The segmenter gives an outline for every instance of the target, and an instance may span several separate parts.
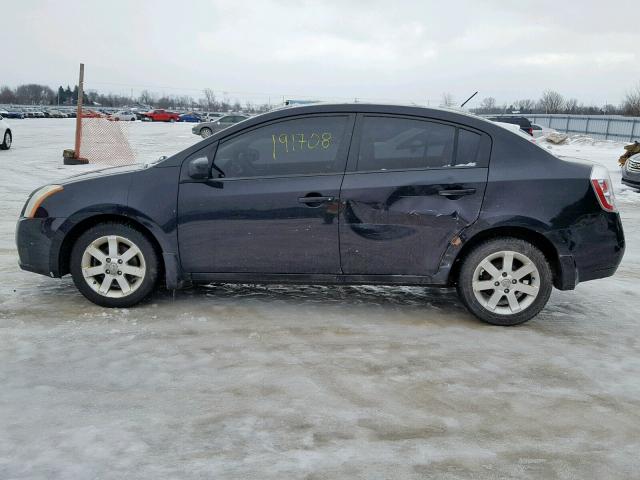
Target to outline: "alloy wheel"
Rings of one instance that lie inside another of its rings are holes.
[[[108,235],[96,239],[87,246],[83,254],[81,263],[82,275],[89,286],[100,295],[112,298],[119,298],[127,296],[133,293],[142,285],[146,272],[146,266],[144,257],[140,248],[128,239],[118,235]]]
[[[475,269],[472,279],[472,287],[475,298],[484,308],[493,313],[503,315],[509,315],[523,311],[531,305],[537,297],[540,289],[540,274],[534,262],[525,255],[512,251],[499,251],[484,258]]]

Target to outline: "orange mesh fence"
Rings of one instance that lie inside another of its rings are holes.
[[[116,166],[129,165],[135,163],[136,157],[129,143],[129,130],[131,122],[111,120],[105,117],[86,118],[86,112],[81,120],[82,124],[80,151],[80,158],[87,159],[89,163],[95,163]]]

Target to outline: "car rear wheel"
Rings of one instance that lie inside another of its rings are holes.
[[[458,278],[458,292],[465,306],[476,316],[486,322],[496,325],[507,326],[521,324],[536,316],[546,304],[550,296],[553,282],[550,266],[543,253],[531,243],[515,238],[502,238],[488,241],[476,246],[463,261]]]
[[[10,149],[12,142],[12,136],[10,131],[6,130],[3,137],[3,141],[0,145],[0,149],[5,150],[6,150]]]
[[[211,129],[207,127],[205,127],[201,129],[200,134],[202,138],[207,138],[211,136],[212,134],[213,133]]]
[[[145,235],[130,226],[117,223],[104,223],[91,228],[81,235],[72,248],[70,269],[75,285],[82,294],[92,302],[105,307],[131,307],[145,298],[154,290],[158,276],[158,257],[152,245]]]
[[[169,121],[170,123],[174,123],[176,120],[173,118],[172,117]]]

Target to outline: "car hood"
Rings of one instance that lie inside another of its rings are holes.
[[[115,167],[108,167],[77,174],[66,178],[59,183],[63,185],[96,178],[130,173],[142,170],[147,167],[143,164],[134,164],[134,165]]]

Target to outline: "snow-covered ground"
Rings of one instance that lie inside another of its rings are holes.
[[[463,309],[453,292],[417,288],[238,286],[220,285],[169,294],[160,292],[150,302],[134,309],[105,310],[83,300],[68,278],[58,280],[19,271],[14,243],[14,225],[27,194],[37,186],[91,167],[62,167],[62,150],[73,145],[73,120],[13,120],[14,146],[0,156],[0,479],[236,478],[240,479],[539,478],[636,478],[640,469],[640,194],[622,187],[616,162],[623,149],[620,144],[582,140],[550,148],[559,153],[599,161],[611,170],[629,246],[616,277],[582,284],[573,292],[554,292],[546,309],[533,321],[516,328],[491,327],[476,320]],[[198,140],[186,124],[136,124],[128,126],[132,144],[141,161],[177,151]]]

